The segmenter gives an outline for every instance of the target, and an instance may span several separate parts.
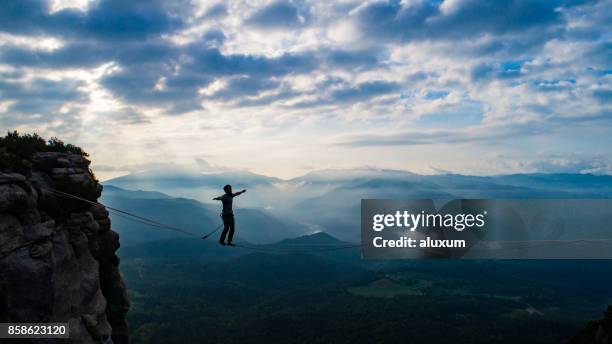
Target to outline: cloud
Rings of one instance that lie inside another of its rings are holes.
[[[505,79],[516,78],[521,76],[521,67],[523,63],[522,61],[504,61],[497,64],[486,63],[480,64],[472,68],[471,72],[471,76],[472,80],[477,81],[486,81],[490,80],[494,78],[501,79]]]
[[[195,159],[195,162],[198,167],[204,170],[208,170],[212,168],[212,166],[209,162],[202,158],[199,157]]]
[[[375,97],[389,94],[400,91],[400,86],[398,83],[375,80],[373,81],[364,82],[353,86],[345,84],[343,87],[333,87],[324,95],[314,100],[299,102],[293,105],[295,107],[309,107],[332,104],[366,101]]]
[[[217,18],[224,17],[228,15],[228,11],[226,5],[222,3],[218,3],[218,4],[213,5],[208,8],[203,15],[204,18]]]
[[[612,90],[608,89],[599,89],[601,90],[597,90],[593,91],[593,96],[599,101],[603,103],[612,103]]]
[[[427,34],[427,19],[440,13],[438,6],[434,3],[426,1],[413,1],[404,3],[387,1],[376,1],[378,2],[367,3],[359,8],[354,12],[355,18],[360,29],[363,33],[370,37],[377,37],[378,39],[399,40],[410,40]]]
[[[449,39],[477,37],[489,34],[501,35],[505,34],[520,33],[537,28],[542,34],[558,25],[563,24],[563,19],[557,8],[562,5],[559,1],[515,0],[496,1],[460,0],[449,0],[442,2],[416,0],[408,2],[380,1],[365,4],[354,12],[355,19],[362,32],[373,39],[382,39],[400,41],[406,41],[432,39]]]
[[[47,1],[26,0],[22,1],[0,2],[0,31],[24,34],[45,34],[58,35],[64,37],[90,38],[104,40],[144,39],[178,30],[184,23],[183,18],[187,15],[189,8],[188,3],[184,1],[175,2],[171,5],[165,1],[157,0],[152,1],[138,0],[128,2],[117,0],[101,0],[84,12],[70,8],[51,13]]]
[[[171,44],[159,40],[142,42],[132,42],[128,44],[99,42],[81,42],[69,43],[62,47],[51,51],[37,50],[9,44],[3,46],[0,50],[0,62],[16,67],[59,68],[82,68],[95,67],[106,62],[115,61],[125,66],[140,65],[157,62],[165,62],[177,56],[178,50]]]
[[[339,139],[335,144],[340,146],[351,147],[404,146],[446,144],[479,143],[498,143],[507,139],[525,136],[537,136],[551,131],[547,128],[524,123],[523,125],[518,125],[494,127],[472,128],[460,130],[441,130],[419,131],[408,131],[389,135],[371,134],[357,135]]]
[[[304,14],[300,12],[297,6],[296,6],[290,2],[282,1],[276,1],[256,11],[246,20],[246,23],[258,27],[271,29],[280,28],[293,28],[304,24],[305,20]]]
[[[554,155],[547,157],[533,160],[525,161],[521,163],[526,170],[531,171],[545,173],[581,173],[604,174],[612,174],[612,163],[604,157],[583,157],[571,156]]]
[[[0,80],[0,101],[5,101],[9,103],[8,107],[2,116],[2,122],[9,127],[25,123],[35,123],[44,120],[51,121],[55,118],[71,116],[75,114],[67,111],[60,113],[61,108],[67,103],[83,102],[87,100],[87,94],[83,92],[78,88],[83,84],[72,80],[61,80],[57,81],[40,78],[36,78],[25,82]]]
[[[240,107],[250,107],[263,106],[268,105],[275,104],[281,101],[289,100],[300,95],[300,93],[292,90],[282,86],[277,89],[279,91],[261,96],[256,97],[240,98],[235,104],[235,106]]]
[[[97,172],[119,172],[124,171],[126,170],[122,170],[121,167],[117,166],[100,164],[95,164],[93,167],[93,169]]]
[[[185,73],[173,74],[173,68],[161,64],[153,66],[140,66],[127,69],[101,78],[101,84],[117,97],[131,103],[160,107],[172,114],[178,114],[202,108],[198,100],[198,90],[211,82],[212,78],[206,75]]]
[[[225,34],[220,30],[216,29],[212,29],[208,31],[201,37],[207,42],[213,43],[218,46],[222,45],[226,38]]]
[[[219,76],[244,74],[249,75],[272,76],[280,76],[292,73],[302,73],[310,71],[316,68],[316,62],[312,54],[307,52],[299,53],[285,53],[277,57],[269,57],[246,54],[223,54],[219,49],[213,48],[203,47],[199,45],[192,45],[185,52],[188,56],[185,66],[195,72],[205,73],[209,75]]]
[[[173,65],[160,60],[156,66],[145,65],[128,68],[114,74],[106,76],[101,80],[102,85],[111,91],[114,95],[127,101],[163,107],[169,112],[176,114],[202,109],[201,103],[205,98],[198,92],[211,84],[217,77],[233,77],[226,88],[215,93],[212,98],[229,100],[233,97],[239,97],[247,95],[255,95],[278,85],[277,81],[270,79],[290,74],[304,73],[313,70],[317,65],[308,53],[300,54],[286,54],[272,58],[239,54],[224,55],[216,48],[192,45],[176,51],[177,62]]]
[[[162,174],[165,172],[177,173],[175,172],[183,172],[191,174],[206,172],[238,171],[241,169],[237,169],[223,166],[218,166],[210,163],[206,160],[200,157],[197,157],[183,164],[178,164],[174,162],[157,162],[134,164],[118,165],[97,164],[93,166],[94,172],[125,172],[138,173],[145,172]]]
[[[256,95],[263,91],[275,88],[279,85],[278,81],[265,78],[239,77],[230,80],[226,85],[226,87],[212,94],[211,98],[216,99],[227,99],[225,100],[249,96]]]
[[[382,65],[381,59],[385,52],[383,48],[382,51],[367,49],[369,50],[363,50],[330,49],[322,51],[322,55],[321,60],[334,68],[355,69],[353,68],[364,69],[369,69]]]
[[[102,116],[106,120],[111,120],[117,123],[125,125],[134,124],[148,124],[152,121],[140,111],[134,108],[130,107],[125,107],[115,111],[109,111],[103,112],[98,115]]]
[[[332,101],[346,102],[347,101],[356,101],[390,93],[398,90],[399,86],[397,83],[382,81],[371,81],[367,82],[361,83],[353,87],[351,87],[335,90],[331,92],[331,97]]]
[[[545,140],[550,152],[564,156],[574,143],[600,151],[610,143],[603,132],[611,126],[610,30],[612,1],[518,0],[485,1],[471,0],[431,0],[347,2],[328,2],[297,0],[252,2],[240,0],[199,4],[184,0],[178,2],[99,0],[81,8],[50,6],[46,0],[0,1],[0,124],[2,128],[30,128],[56,135],[85,127],[92,135],[72,135],[96,147],[98,138],[110,133],[131,142],[134,151],[154,152],[142,159],[154,159],[156,145],[167,147],[195,141],[205,149],[217,150],[216,142],[242,160],[273,169],[278,160],[291,161],[295,151],[313,166],[343,159],[383,160],[383,155],[357,156],[351,147],[385,147],[429,149],[443,143],[450,155],[458,144],[477,148],[486,143],[507,151],[517,150],[516,137]],[[306,152],[313,137],[335,137],[326,152],[313,156]],[[262,163],[250,161],[258,149],[272,152]],[[151,145],[151,135],[162,140]]]

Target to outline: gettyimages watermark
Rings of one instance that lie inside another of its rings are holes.
[[[379,259],[420,259],[435,258],[478,259],[612,259],[612,200],[602,199],[534,199],[512,200],[470,199],[440,200],[425,199],[415,200],[396,200],[364,199],[361,203],[361,223],[362,253],[364,258]]]

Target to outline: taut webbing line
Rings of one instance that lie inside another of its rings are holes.
[[[93,201],[68,193],[55,189],[37,185],[41,189],[48,191],[55,195],[81,201],[93,205],[100,205],[106,208],[110,212],[118,216],[137,222],[154,227],[170,230],[205,240],[221,228],[223,223],[210,232],[203,236],[187,230],[174,226],[170,225],[123,210],[105,205],[99,202]],[[289,253],[312,252],[322,252],[340,250],[354,248],[361,246],[360,244],[342,243],[344,244],[292,244],[288,243],[282,247],[274,247],[256,246],[237,244],[236,247],[253,250],[271,252],[285,252]],[[542,240],[510,241],[494,241],[496,242],[511,243],[525,245],[522,247],[518,246],[514,247],[496,248],[499,250],[530,248],[538,246],[558,245],[580,243],[595,243],[612,245],[611,239],[588,239],[558,240]],[[0,172],[0,174],[15,180],[19,181],[18,179],[6,173]],[[304,246],[312,246],[308,248]],[[293,247],[295,249],[287,249]]]
[[[84,202],[93,205],[99,205],[104,207],[111,213],[120,217],[157,228],[170,230],[205,240],[211,235],[218,231],[224,225],[222,224],[218,226],[210,232],[202,236],[193,232],[174,226],[170,225],[120,209],[112,207],[96,201],[92,201],[60,190],[40,185],[35,185],[40,189],[45,190],[57,196],[68,198]],[[354,245],[340,244],[335,247],[322,247],[309,249],[308,251],[302,250],[287,250],[271,248],[259,247],[243,245],[235,245],[238,247],[248,249],[272,252],[306,252],[329,251],[357,247],[361,245]],[[0,172],[0,174],[17,181],[21,181],[16,178],[6,173]],[[32,244],[27,242],[26,246]]]

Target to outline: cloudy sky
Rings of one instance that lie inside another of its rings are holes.
[[[104,178],[164,163],[195,166],[201,170],[236,168],[282,177],[293,177],[314,169],[369,166],[403,169],[421,173],[456,172],[470,174],[489,174],[542,171],[612,173],[612,1],[550,0],[482,0],[326,1],[162,1],[86,0],[54,1],[0,1],[0,130],[35,131],[46,137],[56,136],[84,147],[91,155],[96,173]]]

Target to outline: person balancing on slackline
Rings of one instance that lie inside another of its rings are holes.
[[[232,208],[233,198],[246,192],[246,189],[232,194],[232,189],[231,185],[225,185],[224,188],[225,194],[221,196],[215,198],[212,200],[217,200],[222,202],[223,207],[221,216],[223,220],[224,228],[220,238],[220,244],[226,246],[225,240],[227,234],[227,245],[231,246],[235,246],[232,242],[235,230],[235,221]]]

